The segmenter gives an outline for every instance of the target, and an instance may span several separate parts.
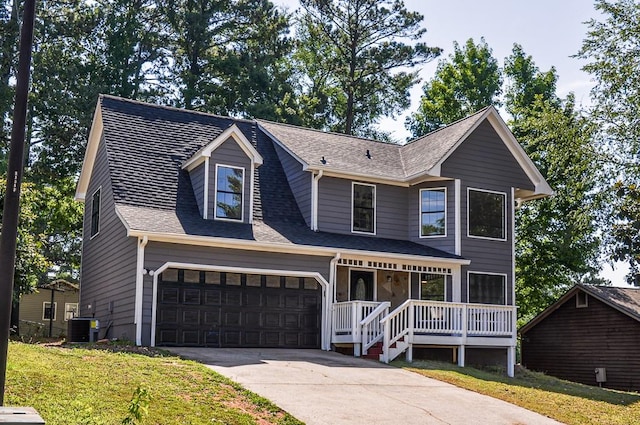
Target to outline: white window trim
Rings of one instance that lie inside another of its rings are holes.
[[[45,301],[43,302],[42,311],[42,320],[44,321],[48,321],[52,319],[46,318],[45,317],[45,313],[46,305],[52,303],[49,301]],[[57,321],[57,302],[54,301],[53,306],[53,317],[52,321]]]
[[[348,301],[353,301],[351,298],[351,272],[356,271],[372,273],[373,275],[373,302],[377,302],[377,295],[378,297],[377,290],[377,269],[364,268],[348,267]]]
[[[377,188],[375,184],[356,182],[352,181],[351,200],[350,206],[351,212],[351,232],[356,234],[371,235],[376,235],[377,229]],[[354,193],[355,185],[368,186],[373,187],[373,208],[374,212],[373,217],[373,232],[367,232],[354,230]]]
[[[433,273],[419,272],[419,282],[418,291],[419,299],[422,300],[422,293],[421,288],[422,282],[421,275],[424,274],[439,275],[444,277],[444,301],[447,302],[447,278],[449,275],[438,273]]]
[[[216,163],[215,167],[214,184],[214,202],[213,207],[214,219],[224,221],[234,222],[236,223],[240,222],[244,222],[244,215],[245,193],[245,168],[238,166],[234,166],[221,163]],[[242,189],[241,212],[241,217],[239,220],[230,218],[222,217],[217,217],[217,194],[218,196],[217,181],[218,171],[220,167],[223,167],[242,170]]]
[[[447,194],[447,187],[435,187],[433,188],[424,188],[420,189],[419,194],[419,226],[418,230],[419,234],[419,238],[423,239],[438,238],[446,238],[448,233],[448,228],[447,230],[448,222],[447,218],[448,210],[447,205],[448,201]],[[444,227],[444,234],[440,235],[422,235],[422,193],[425,191],[441,191],[444,190],[444,220],[445,218]]]
[[[68,321],[67,316],[68,309],[66,308],[70,305],[74,305],[76,313],[80,312],[79,311],[79,303],[65,303],[65,308],[64,321]],[[73,317],[78,317],[76,316],[75,316]]]
[[[89,226],[90,240],[96,237],[100,232],[101,217],[102,213],[101,209],[102,201],[102,196],[101,192],[102,186],[100,186],[92,193],[91,198],[91,208],[89,218]],[[100,197],[98,207],[98,213],[97,230],[95,234],[91,235],[92,230],[93,226],[93,200],[95,196],[100,191]]]
[[[587,308],[588,306],[588,294],[585,292],[578,291],[576,294],[576,299],[575,297],[576,303],[576,308]],[[581,293],[584,297],[584,303],[580,302],[580,297]]]
[[[485,275],[489,275],[504,276],[504,294],[505,306],[514,305],[508,303],[507,289],[508,285],[507,273],[499,273],[479,271],[473,271],[469,270],[471,271],[467,271],[467,280],[466,285],[467,303],[472,303],[469,301],[470,297],[470,274]],[[513,302],[515,300],[512,300],[512,304]]]
[[[495,191],[483,189],[467,187],[467,238],[500,241],[508,241],[507,220],[508,215],[507,213],[508,201],[508,197],[506,192]],[[470,200],[469,195],[470,191],[474,191],[481,192],[497,194],[504,196],[503,230],[505,237],[503,238],[495,238],[483,236],[470,235],[469,218]]]

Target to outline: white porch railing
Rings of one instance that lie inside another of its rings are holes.
[[[368,349],[383,339],[384,328],[381,323],[381,320],[388,315],[391,304],[390,302],[382,302],[367,316],[360,322],[360,326],[362,335],[362,340],[361,344],[363,354],[366,354]]]
[[[426,343],[430,341],[448,341],[453,344],[474,344],[467,338],[480,337],[492,337],[515,338],[515,323],[516,307],[512,306],[473,304],[428,301],[408,300],[401,305],[380,321],[384,328],[383,349],[383,362],[389,362],[413,343]],[[402,348],[391,350],[402,339]],[[487,340],[482,340],[485,345]]]
[[[333,314],[332,321],[333,325],[332,338],[332,342],[343,343],[361,343],[361,337],[362,329],[360,323],[363,319],[370,315],[381,303],[368,301],[348,301],[346,302],[338,302],[333,305]]]

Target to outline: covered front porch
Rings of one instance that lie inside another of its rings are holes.
[[[381,361],[388,362],[405,352],[406,361],[413,361],[413,347],[452,347],[457,365],[464,366],[466,359],[465,352],[467,348],[505,349],[507,358],[506,367],[508,376],[513,376],[515,360],[516,334],[516,306],[506,305],[507,295],[503,304],[461,302],[469,299],[469,287],[462,289],[460,265],[426,264],[400,264],[376,261],[341,259],[336,266],[336,293],[331,308],[331,343],[338,347],[352,347],[355,356],[373,355]]]

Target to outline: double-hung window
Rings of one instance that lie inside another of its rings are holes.
[[[243,219],[243,203],[244,181],[244,169],[242,168],[216,164],[216,183],[215,206],[215,218],[242,221]]]
[[[506,194],[504,193],[468,188],[468,236],[473,237],[502,240],[506,240]]]
[[[506,276],[502,274],[490,274],[469,272],[468,275],[469,302],[474,303],[504,305],[506,304]]]
[[[445,301],[445,275],[423,273],[420,276],[420,300],[439,301]]]
[[[92,194],[91,207],[91,219],[90,236],[91,238],[98,234],[100,229],[100,220],[101,192],[101,188],[99,188]]]
[[[376,195],[376,186],[367,184],[353,183],[352,188],[352,232],[375,233],[375,217]]]
[[[43,311],[42,320],[49,320],[56,321],[57,302],[54,302],[53,305],[49,302],[43,302]]]
[[[424,189],[420,190],[421,217],[420,220],[420,237],[446,236],[446,188],[438,188],[436,189]]]

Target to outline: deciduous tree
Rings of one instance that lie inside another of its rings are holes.
[[[440,60],[434,77],[423,85],[423,92],[418,110],[407,119],[406,126],[412,133],[415,138],[421,136],[473,113],[488,105],[499,105],[499,96],[501,92],[502,76],[497,60],[493,57],[491,49],[483,38],[478,45],[470,38],[462,47],[454,41],[454,51],[447,59]]]

